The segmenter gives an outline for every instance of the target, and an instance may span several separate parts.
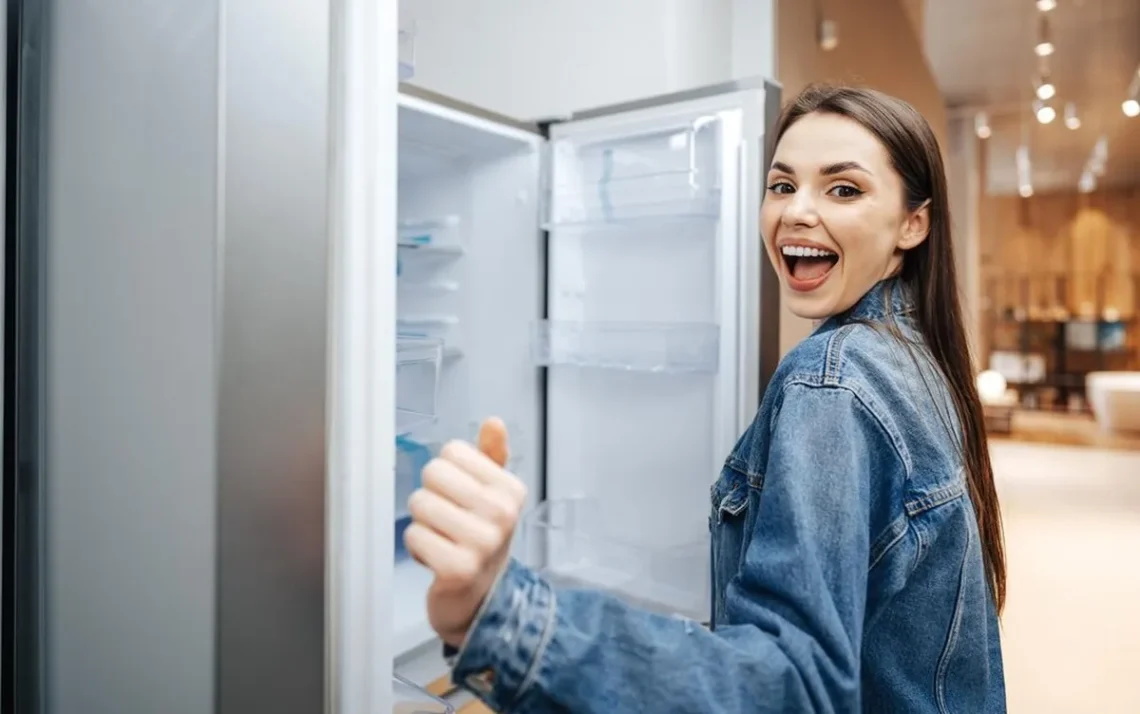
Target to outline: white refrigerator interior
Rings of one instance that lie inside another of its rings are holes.
[[[708,489],[759,400],[761,332],[775,341],[774,312],[760,309],[761,251],[756,219],[764,129],[774,96],[770,90],[733,85],[675,99],[595,112],[551,125],[546,136],[409,89],[400,97],[398,267],[396,541],[407,526],[406,499],[419,482],[419,471],[448,438],[474,439],[481,418],[499,415],[511,428],[511,467],[527,484],[533,497],[516,542],[516,555],[561,586],[600,588],[653,610],[705,620],[708,614]],[[396,545],[396,656],[433,642],[424,604],[430,575]]]
[[[402,534],[408,523],[406,500],[419,483],[419,471],[448,439],[474,439],[481,418],[497,415],[510,426],[512,465],[536,492],[535,472],[527,472],[539,422],[540,376],[530,358],[528,329],[538,318],[542,307],[539,234],[540,135],[479,118],[403,93],[399,99],[398,200],[397,262],[396,541],[394,635],[397,652],[412,650],[432,639],[424,604],[431,574],[408,557],[402,546]]]

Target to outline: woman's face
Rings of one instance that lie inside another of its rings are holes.
[[[930,223],[926,206],[910,213],[906,208],[902,181],[891,165],[888,153],[875,136],[853,120],[835,114],[815,113],[802,117],[787,130],[777,145],[768,177],[766,196],[761,209],[761,223],[768,254],[779,276],[784,299],[794,315],[817,320],[848,310],[877,282],[898,272],[904,252],[925,240]]]

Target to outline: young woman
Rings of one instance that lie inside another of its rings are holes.
[[[500,422],[487,423],[480,447],[453,442],[424,471],[424,488],[412,498],[407,547],[437,575],[427,603],[433,627],[457,652],[453,676],[499,712],[662,713],[875,712],[996,714],[1006,710],[998,618],[1005,596],[1005,564],[999,510],[958,298],[946,182],[939,146],[927,122],[910,105],[872,90],[812,87],[794,100],[780,118],[761,219],[766,247],[791,312],[823,323],[785,358],[769,386],[757,416],[728,458],[711,495],[713,607],[711,627],[641,611],[601,593],[557,590],[508,556],[508,545],[525,496],[521,484],[499,466],[506,443]]]

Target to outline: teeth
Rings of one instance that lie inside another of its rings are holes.
[[[829,257],[834,256],[837,254],[827,250],[803,246],[793,246],[790,245],[781,247],[781,251],[784,255],[796,257]]]

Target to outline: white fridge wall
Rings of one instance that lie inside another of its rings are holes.
[[[503,0],[402,0],[401,4],[415,20],[417,29],[414,84],[511,116],[531,119],[567,115],[574,111],[703,86],[754,74],[773,75],[774,45],[771,38],[774,0]],[[739,62],[733,41],[738,37],[747,57],[767,59],[762,65]]]

